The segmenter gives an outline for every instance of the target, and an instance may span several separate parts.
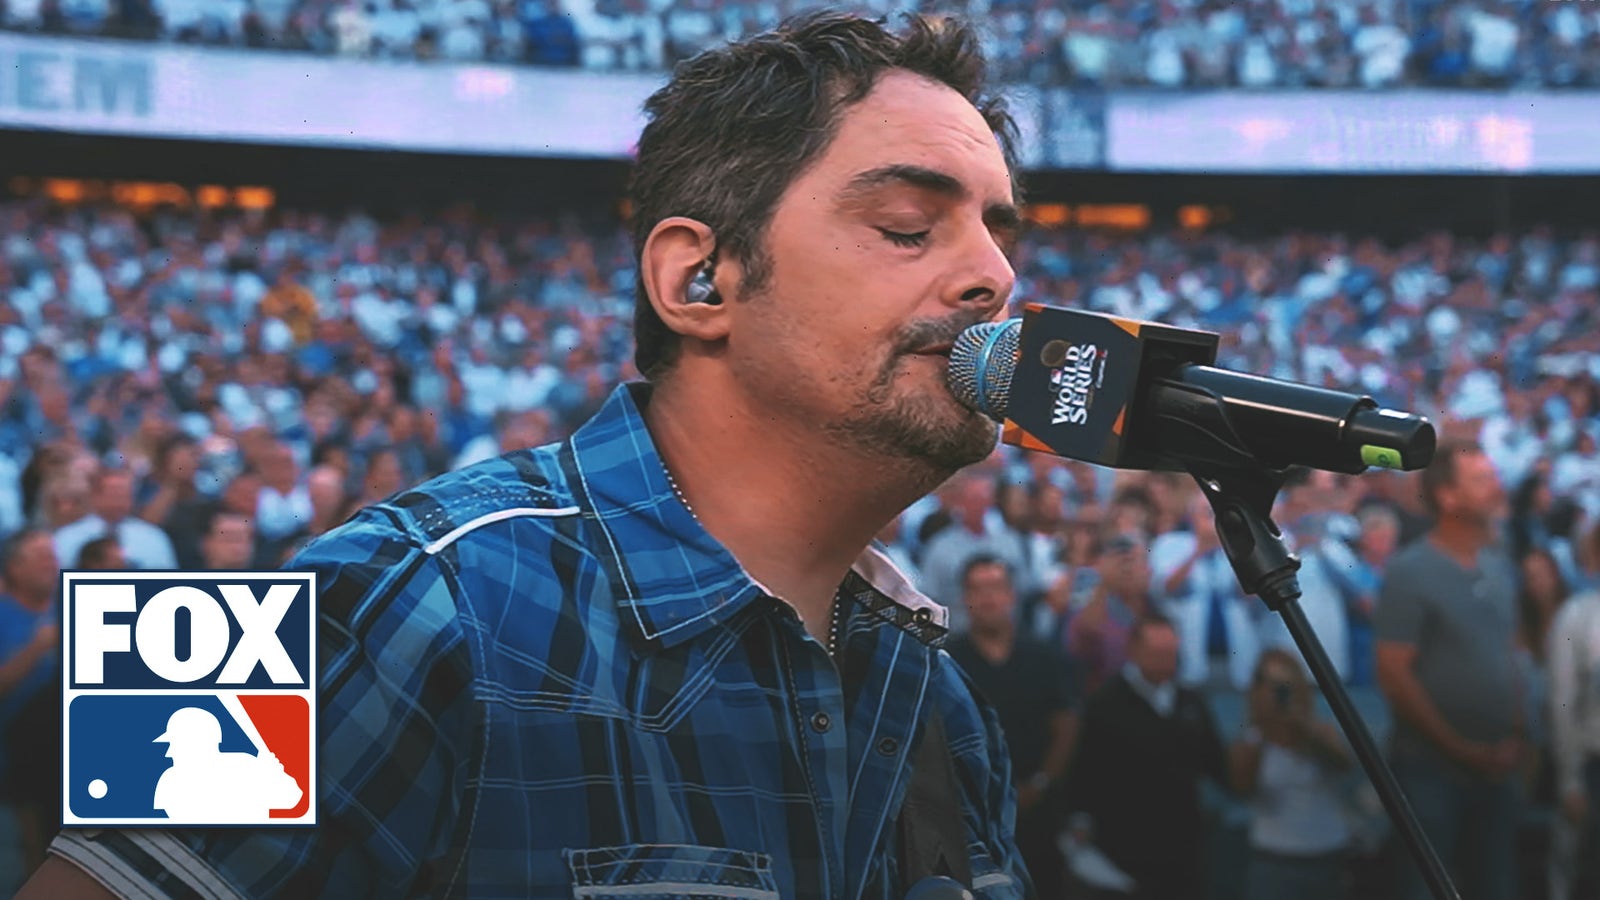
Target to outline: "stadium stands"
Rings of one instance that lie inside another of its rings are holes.
[[[157,418],[204,440],[264,426],[295,444],[302,466],[325,439],[315,414],[330,404],[352,423],[345,442],[383,444],[396,407],[425,411],[439,442],[402,458],[407,482],[439,470],[504,416],[544,409],[555,433],[578,423],[614,383],[631,375],[632,256],[619,222],[599,231],[568,221],[452,216],[426,221],[298,211],[164,212],[145,218],[107,206],[63,207],[41,199],[0,203],[0,378],[12,389],[0,423],[0,442],[20,471],[31,449],[74,431],[99,455],[122,450]],[[1371,393],[1389,405],[1419,410],[1444,421],[1476,423],[1508,482],[1517,484],[1541,463],[1575,474],[1581,434],[1600,439],[1600,235],[1558,236],[1542,229],[1475,242],[1440,233],[1397,248],[1360,236],[1297,233],[1259,242],[1199,231],[1125,236],[1040,228],[1019,249],[1017,302],[1046,300],[1224,332],[1223,364]],[[1600,485],[1574,474],[1556,488],[1600,516]],[[22,524],[16,482],[0,479],[0,533]]]
[[[1407,86],[1486,88],[1600,88],[1600,5],[1544,0],[1257,0],[1246,4],[1211,0],[1117,0],[1111,3],[992,0],[955,4],[873,0],[848,5],[878,14],[961,12],[985,21],[990,57],[1006,80],[1090,87],[1210,88],[1380,88]],[[9,0],[0,6],[0,27],[18,31],[249,47],[371,58],[493,62],[606,70],[661,70],[709,46],[767,27],[812,3],[733,0],[112,0]]]

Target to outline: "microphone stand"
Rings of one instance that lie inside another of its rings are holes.
[[[1189,468],[1213,508],[1219,540],[1244,592],[1258,596],[1270,610],[1280,615],[1390,816],[1420,868],[1435,900],[1461,900],[1448,873],[1419,824],[1409,804],[1299,604],[1301,592],[1296,573],[1302,563],[1285,547],[1282,534],[1269,515],[1284,481],[1283,474],[1264,467],[1251,469],[1193,463]]]

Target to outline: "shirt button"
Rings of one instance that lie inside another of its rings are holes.
[[[931,611],[925,608],[915,610],[914,619],[918,625],[926,625],[930,623],[932,616]]]
[[[898,741],[891,737],[885,737],[877,744],[877,749],[880,754],[887,756],[892,756],[898,751]]]
[[[811,724],[814,730],[819,733],[823,733],[827,732],[831,724],[831,718],[826,712],[820,711],[812,715]]]

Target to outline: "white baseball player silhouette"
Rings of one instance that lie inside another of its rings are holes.
[[[211,712],[194,706],[177,709],[170,717],[165,732],[153,740],[170,744],[166,756],[174,761],[157,782],[153,806],[173,819],[201,824],[248,823],[267,819],[270,810],[292,808],[300,802],[303,792],[297,782],[287,774],[275,754],[224,753],[219,751],[222,735],[219,721]]]

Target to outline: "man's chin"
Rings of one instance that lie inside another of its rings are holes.
[[[952,472],[982,460],[993,452],[999,437],[998,427],[986,417],[964,407],[947,394],[942,398],[924,394],[881,405],[863,405],[847,420],[829,429],[841,439],[875,455],[922,463],[940,472]]]
[[[957,400],[947,385],[948,357],[937,354],[904,354],[895,359],[890,368],[862,397],[853,414],[830,428],[842,441],[863,448],[871,454],[915,463],[947,477],[951,473],[988,457],[999,441],[999,427],[991,420]]]
[[[998,426],[983,415],[959,405],[954,420],[947,425],[928,429],[919,440],[907,441],[903,448],[907,456],[922,460],[941,470],[953,472],[982,461],[992,454],[999,442],[1000,434]]]

